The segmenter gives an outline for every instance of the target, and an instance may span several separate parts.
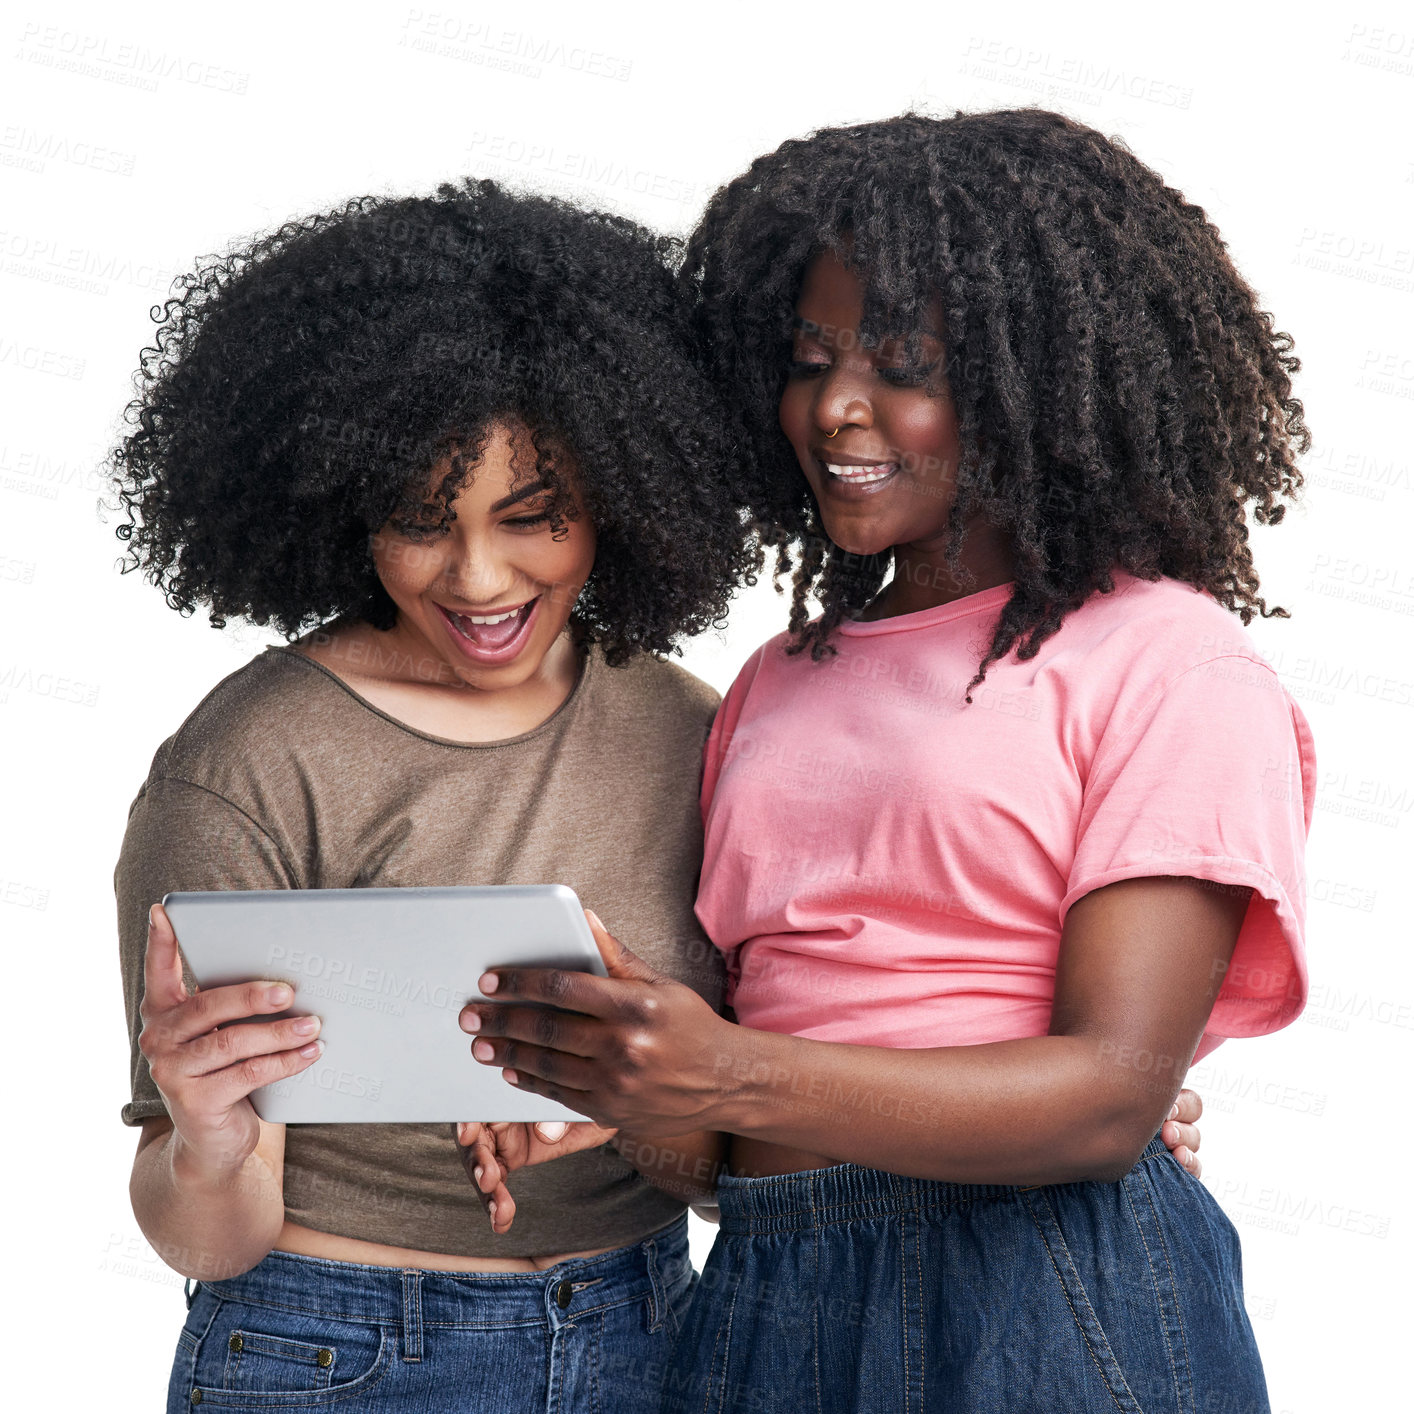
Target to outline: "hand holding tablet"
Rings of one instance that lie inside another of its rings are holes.
[[[607,973],[575,892],[561,885],[379,889],[245,891],[168,894],[162,902],[201,990],[239,988],[243,998],[282,982],[293,988],[293,999],[272,1014],[222,1015],[217,1036],[232,1023],[291,1026],[300,1014],[319,1016],[323,1053],[296,1073],[276,1076],[249,1094],[256,1115],[272,1123],[456,1122],[472,1114],[482,1121],[580,1120],[584,1117],[549,1099],[516,1089],[502,1080],[500,1071],[475,1064],[457,1018],[465,1002],[481,998],[476,981],[489,968],[511,965]]]
[[[270,1019],[290,1004],[289,988],[256,981],[188,993],[176,937],[163,905],[153,905],[149,913],[139,1045],[181,1144],[179,1161],[186,1170],[222,1177],[237,1173],[256,1149],[261,1137],[260,1120],[248,1097],[258,1084],[277,1081],[305,1069],[320,1051],[317,1017]]]

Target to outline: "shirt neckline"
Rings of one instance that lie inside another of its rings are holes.
[[[838,625],[837,632],[849,636],[862,636],[929,628],[961,618],[992,610],[1001,606],[1009,599],[1015,586],[1014,580],[972,593],[930,608],[874,620],[845,619]]]
[[[459,741],[426,732],[394,716],[365,698],[336,673],[316,660],[286,645],[271,645],[265,650],[306,665],[327,678],[364,709],[400,730],[425,742],[458,750],[483,751],[515,746],[531,741],[563,724],[573,706],[585,695],[589,679],[598,673],[598,646],[591,643],[587,648],[574,686],[561,704],[542,723],[516,736],[481,742]]]

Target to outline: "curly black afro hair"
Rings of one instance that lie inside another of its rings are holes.
[[[1203,587],[1243,619],[1290,615],[1260,598],[1244,513],[1249,501],[1258,523],[1277,524],[1303,481],[1294,459],[1311,441],[1289,379],[1300,363],[1231,261],[1214,225],[1119,142],[1055,113],[1035,109],[956,114],[947,120],[912,112],[884,121],[824,130],[784,143],[716,193],[689,242],[681,273],[696,297],[699,334],[735,407],[753,481],[744,492],[777,556],[777,575],[795,569],[791,650],[825,656],[834,626],[863,608],[883,584],[893,556],[851,556],[826,541],[814,499],[776,420],[787,368],[795,303],[807,263],[829,249],[859,273],[866,292],[862,339],[921,329],[932,296],[941,296],[947,339],[946,380],[956,407],[962,455],[946,553],[950,567],[968,584],[958,558],[966,522],[980,514],[1010,532],[1015,552],[1015,586],[969,690],[1014,646],[1027,659],[1092,592],[1112,592],[1115,567],[1151,581],[1164,574]],[[808,623],[807,597],[817,593],[824,613]]]
[[[511,193],[491,181],[465,179],[428,197],[359,197],[201,262],[151,314],[160,327],[142,357],[124,436],[108,463],[126,512],[124,573],[141,567],[183,614],[205,603],[217,628],[236,615],[295,637],[309,627],[345,614],[389,629],[397,610],[375,574],[369,535],[387,524],[417,540],[446,533],[454,499],[496,423],[517,420],[530,430],[536,465],[517,469],[517,485],[543,479],[551,489],[552,534],[576,511],[565,459],[572,461],[598,539],[595,565],[573,619],[616,666],[639,651],[678,652],[675,640],[722,621],[733,586],[761,565],[761,550],[750,546],[738,495],[723,492],[739,457],[724,408],[691,340],[685,292],[674,276],[682,246],[615,215],[584,211],[556,198]],[[451,470],[429,494],[431,471],[450,458]]]

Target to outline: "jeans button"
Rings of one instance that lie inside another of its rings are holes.
[[[571,1303],[573,1295],[573,1288],[571,1282],[567,1280],[561,1280],[555,1289],[555,1302],[562,1309],[566,1309]]]

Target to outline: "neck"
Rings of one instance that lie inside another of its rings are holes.
[[[1008,583],[1015,578],[1015,562],[1008,533],[979,519],[970,522],[965,531],[958,573],[947,564],[943,551],[946,536],[895,546],[893,578],[860,616],[867,620],[891,617],[937,607],[974,593]]]

